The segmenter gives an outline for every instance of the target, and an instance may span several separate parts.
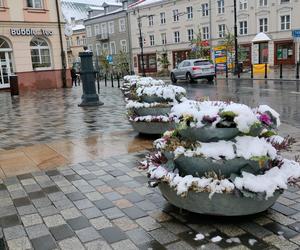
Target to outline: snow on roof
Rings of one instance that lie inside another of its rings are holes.
[[[117,2],[113,0],[65,0],[61,0],[61,4],[62,12],[66,20],[66,21],[70,21],[73,16],[76,20],[82,20],[87,18],[89,8],[102,8],[102,4],[105,2],[110,4],[114,4]]]
[[[261,32],[257,34],[252,41],[253,42],[260,42],[269,41],[271,40],[265,33]]]
[[[77,24],[79,25],[76,25],[73,27],[72,28],[73,31],[81,30],[85,29],[85,26],[81,24]]]
[[[93,6],[89,6],[88,10],[104,10],[104,8],[103,7]]]
[[[140,0],[134,3],[129,5],[128,7],[131,8],[137,7],[144,6],[152,4],[159,2],[163,2],[163,0]]]

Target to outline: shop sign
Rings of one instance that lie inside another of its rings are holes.
[[[10,30],[10,34],[13,36],[36,36],[40,35],[47,36],[52,36],[53,34],[53,32],[49,30],[41,29],[23,28],[13,28],[11,29]]]

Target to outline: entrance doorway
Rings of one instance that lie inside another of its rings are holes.
[[[12,50],[9,45],[8,42],[1,38],[0,39],[0,89],[5,88],[9,88],[10,86],[10,76],[11,76],[13,72],[12,61]]]

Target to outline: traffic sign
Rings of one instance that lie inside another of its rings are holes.
[[[107,55],[107,57],[106,58],[110,65],[111,64],[113,63],[113,59],[112,55]]]

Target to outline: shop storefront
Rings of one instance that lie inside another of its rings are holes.
[[[274,41],[274,59],[275,65],[279,65],[282,64],[287,65],[291,65],[295,64],[295,46],[293,40],[289,40],[287,41]]]
[[[184,60],[188,59],[189,57],[189,53],[190,55],[191,50],[182,50],[178,51],[172,51],[172,59],[173,63],[173,67],[174,69],[177,65],[178,64]]]
[[[67,63],[62,56],[62,50],[66,52],[66,43],[62,24],[60,27],[61,35],[59,31],[55,2],[46,0],[42,2],[42,6],[28,5],[31,3],[25,1],[22,6],[15,1],[4,1],[5,6],[0,7],[0,87],[1,89],[10,87],[10,76],[16,75],[18,79],[18,83],[20,91],[41,89],[58,88],[65,86],[71,86],[71,78]],[[11,10],[18,14],[12,15]]]
[[[145,73],[153,73],[157,72],[157,60],[156,53],[153,53],[149,54],[144,54],[144,67]],[[138,72],[141,73],[142,73],[142,59],[141,55],[138,55]]]

